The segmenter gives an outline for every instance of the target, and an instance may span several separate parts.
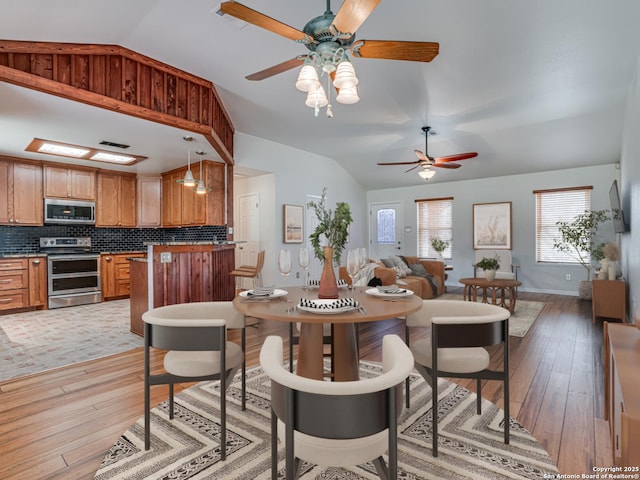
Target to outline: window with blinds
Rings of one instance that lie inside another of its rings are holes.
[[[436,237],[449,242],[449,246],[444,250],[443,255],[446,259],[450,259],[452,255],[452,215],[453,197],[448,198],[426,199],[416,200],[417,210],[417,255],[421,258],[437,257],[438,253],[431,247],[431,239]]]
[[[536,207],[536,261],[554,263],[580,263],[569,254],[553,249],[554,241],[561,238],[556,222],[561,221],[571,221],[578,215],[591,208],[590,200],[591,186],[561,189],[545,190],[534,191]],[[586,258],[590,256],[589,252],[585,252]]]

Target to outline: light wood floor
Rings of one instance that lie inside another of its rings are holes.
[[[74,479],[92,479],[105,453],[127,427],[143,414],[142,348],[129,352],[28,377],[0,383],[0,478],[5,480]],[[591,324],[591,304],[573,297],[521,293],[520,298],[548,302],[525,338],[511,337],[511,414],[539,440],[557,464],[561,473],[572,474],[592,473],[592,466],[611,466],[611,448],[608,437],[608,425],[603,419],[602,323]],[[379,338],[384,334],[397,333],[403,337],[404,325],[395,320],[361,325],[361,356],[366,359],[380,360]],[[256,365],[261,344],[266,335],[280,334],[286,338],[286,325],[263,320],[259,328],[247,328],[247,361],[250,366]],[[482,395],[501,406],[503,397],[500,382],[487,382]],[[154,404],[166,398],[166,387],[154,387]],[[492,355],[498,359],[501,353],[496,350]],[[461,383],[473,391],[473,384]],[[161,364],[158,354],[155,365]]]

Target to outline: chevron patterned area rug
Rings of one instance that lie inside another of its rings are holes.
[[[237,374],[227,393],[227,460],[221,463],[219,453],[219,382],[203,382],[185,390],[176,396],[176,413],[173,421],[168,419],[168,401],[153,409],[151,425],[151,450],[144,451],[144,423],[142,417],[124,433],[106,455],[95,476],[95,480],[163,480],[265,480],[270,479],[270,381],[257,366],[247,372],[247,409],[243,412],[240,407],[240,378]],[[432,479],[534,479],[553,478],[557,471],[551,459],[538,442],[512,418],[510,444],[504,445],[502,435],[503,410],[486,400],[482,402],[482,416],[475,413],[475,394],[453,383],[440,381],[439,424],[439,457],[433,458],[431,454],[431,390],[419,374],[411,375],[411,408],[404,410],[399,421],[399,478],[405,480]],[[358,480],[378,478],[371,463],[347,469],[325,468],[304,464],[302,479]],[[380,364],[361,361],[361,378],[379,373]],[[284,478],[284,450],[279,448],[279,478]]]
[[[524,337],[546,304],[542,302],[523,300],[518,299],[516,303],[516,308],[509,320],[509,335],[511,336]],[[463,300],[463,296],[456,294],[445,294],[437,299],[444,299]]]

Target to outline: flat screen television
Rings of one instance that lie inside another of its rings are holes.
[[[623,209],[622,209],[618,187],[617,180],[614,180],[609,192],[612,216],[613,225],[616,233],[623,233],[629,231],[629,225],[626,223]]]

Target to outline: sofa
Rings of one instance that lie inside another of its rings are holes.
[[[374,276],[380,279],[383,286],[396,284],[407,288],[423,299],[429,299],[437,297],[445,292],[444,280],[445,276],[444,263],[436,260],[423,260],[413,256],[395,256],[390,258],[376,261],[377,265],[374,270]],[[351,285],[351,280],[345,267],[339,267],[339,277]]]

